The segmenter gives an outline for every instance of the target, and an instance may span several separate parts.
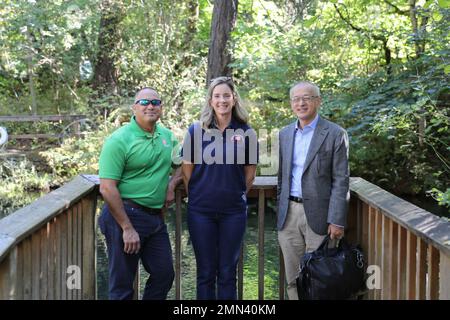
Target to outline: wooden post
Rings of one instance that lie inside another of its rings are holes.
[[[97,298],[97,269],[96,262],[97,258],[96,241],[96,221],[97,199],[96,192],[92,192],[89,196],[83,198],[82,203],[83,212],[82,217],[82,256],[83,254],[82,263],[82,299],[87,300],[93,300]]]
[[[23,291],[23,296],[25,300],[29,300],[32,299],[32,253],[31,236],[30,236],[23,240],[23,282],[24,286]]]
[[[388,234],[389,242],[389,251],[390,253],[388,258],[389,262],[389,266],[388,267],[391,272],[388,282],[389,282],[390,289],[386,299],[394,300],[392,299],[397,299],[397,292],[398,270],[398,246],[399,248],[398,239],[398,225],[394,221],[390,219],[389,222],[389,236]]]
[[[17,298],[17,288],[18,280],[19,276],[17,272],[18,256],[18,250],[16,246],[9,254],[0,264],[0,300],[11,300]]]
[[[59,298],[63,300],[67,300],[68,298],[67,281],[66,272],[68,264],[68,244],[67,246],[68,238],[68,215],[67,211],[61,214],[60,223],[60,244],[61,252],[59,253],[61,257],[61,263],[59,272],[60,274],[60,283],[61,295]]]
[[[376,238],[375,242],[376,250],[375,248],[376,258],[375,256],[376,265],[380,267],[381,268],[381,272],[382,280],[384,277],[383,262],[383,258],[384,260],[382,249],[383,251],[383,240],[382,219],[383,215],[378,209],[374,212],[376,212],[376,219],[375,223],[376,227]],[[381,293],[383,289],[383,280],[381,282],[381,289],[375,289],[375,297],[376,301],[381,299]]]
[[[427,254],[427,248],[426,244],[422,239],[418,238],[417,245],[417,259],[416,282],[416,300],[426,300],[426,280],[427,260],[426,262]]]
[[[392,220],[382,214],[382,243],[381,247],[382,249],[381,253],[382,269],[382,282],[381,299],[385,300],[390,299],[391,289],[391,282],[393,271],[391,268],[391,260],[390,262],[392,252],[390,238],[391,231],[392,225]]]
[[[428,245],[428,275],[426,299],[431,300],[437,300],[439,297],[439,250],[432,245]]]
[[[398,252],[397,263],[398,268],[397,269],[398,278],[397,287],[397,299],[402,300],[406,299],[406,272],[405,272],[407,261],[406,263],[407,240],[406,229],[399,225],[398,226],[398,244],[399,248]]]
[[[411,300],[415,299],[416,285],[415,287],[416,267],[416,257],[417,241],[417,237],[411,232],[407,230],[407,240],[406,263],[406,299]]]
[[[439,284],[440,290],[439,295],[439,299],[442,300],[450,300],[450,256],[445,255],[441,253],[440,258],[440,267],[439,274],[440,272]]]
[[[40,289],[39,298],[41,300],[47,300],[48,290],[48,246],[49,245],[48,240],[48,229],[47,224],[43,226],[39,232],[40,234],[40,269],[39,280],[40,286],[39,284]]]
[[[40,251],[41,241],[40,242],[41,234],[38,232],[34,232],[31,237],[32,255],[32,270],[31,268],[32,274],[32,297],[30,297],[34,300],[39,300],[40,298],[40,259],[41,255]]]

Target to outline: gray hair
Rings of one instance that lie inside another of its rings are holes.
[[[235,104],[232,110],[232,117],[239,121],[243,123],[247,123],[249,118],[247,110],[242,106],[242,102],[238,92],[235,87],[234,83],[230,77],[221,76],[216,78],[212,79],[209,86],[205,104],[201,113],[200,120],[202,126],[206,131],[214,121],[214,111],[210,104],[210,100],[212,99],[213,92],[215,87],[222,84],[227,84],[231,90],[234,98]]]
[[[314,92],[314,95],[320,97],[320,91],[319,87],[315,84],[311,82],[307,81],[299,81],[291,86],[290,88],[289,95],[291,99],[292,97],[292,93],[295,88],[299,86],[308,86],[312,88]]]

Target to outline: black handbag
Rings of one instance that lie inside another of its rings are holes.
[[[350,246],[343,237],[340,241],[338,246],[333,248],[329,248],[330,237],[327,235],[317,250],[313,252],[307,253],[302,257],[301,261],[299,274],[296,280],[297,288],[299,299],[306,300],[340,300],[353,298],[357,295],[366,290],[366,265],[363,253],[359,246]]]

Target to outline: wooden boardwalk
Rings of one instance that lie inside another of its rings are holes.
[[[98,192],[98,178],[94,176],[78,176],[70,182],[1,220],[0,225],[0,299],[96,299],[96,220]],[[379,286],[366,292],[365,299],[450,299],[450,222],[440,218],[403,200],[360,178],[351,178],[351,199],[346,236],[350,242],[361,244],[369,264],[378,268],[380,277]],[[258,298],[264,300],[264,232],[266,199],[276,197],[277,177],[257,177],[249,196],[258,198]],[[181,204],[183,191],[180,187],[176,194],[175,265],[175,299],[182,299],[181,279],[181,239],[182,215]],[[68,266],[77,266],[81,277],[78,289],[68,289]],[[238,268],[238,298],[243,299],[243,266],[241,258]],[[279,281],[278,298],[285,299],[284,281]],[[279,279],[284,280],[284,267],[280,258]]]

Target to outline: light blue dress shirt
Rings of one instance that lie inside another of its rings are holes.
[[[320,115],[317,114],[313,121],[309,124],[304,127],[303,129],[299,127],[299,121],[296,122],[295,137],[293,153],[293,158],[291,178],[291,184],[290,195],[293,196],[302,198],[302,190],[301,181],[308,150]]]

